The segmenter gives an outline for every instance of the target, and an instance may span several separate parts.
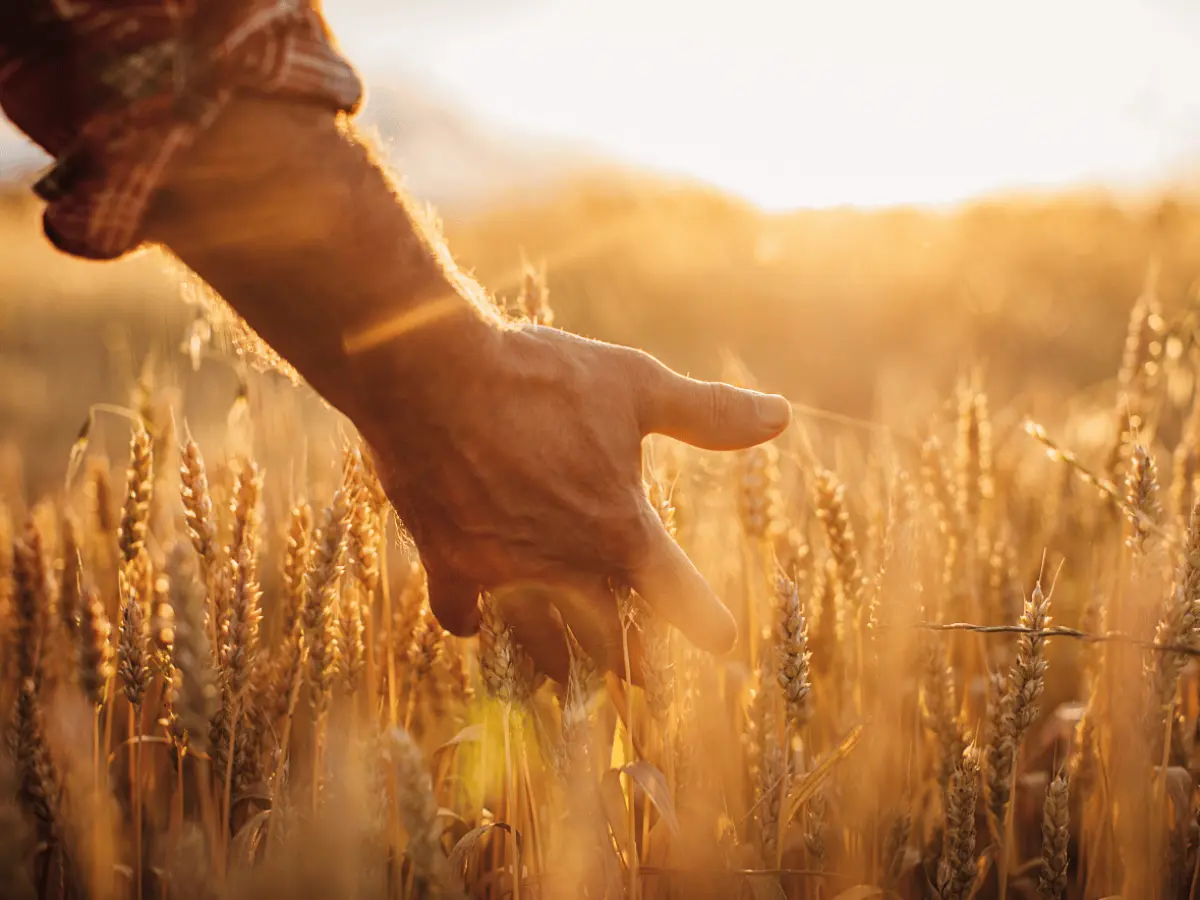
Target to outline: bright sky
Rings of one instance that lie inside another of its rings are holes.
[[[1200,158],[1200,3],[1188,0],[560,0],[325,0],[326,12],[351,57],[377,81],[394,71],[424,75],[473,111],[532,132],[578,139],[626,159],[705,179],[770,208],[838,204],[941,203],[1000,189],[1097,183],[1134,184],[1194,166]]]

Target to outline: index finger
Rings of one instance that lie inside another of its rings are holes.
[[[648,547],[643,561],[628,572],[630,584],[657,615],[669,622],[699,648],[718,654],[727,653],[737,641],[737,625],[732,615],[688,557],[650,510],[655,525],[648,529]]]

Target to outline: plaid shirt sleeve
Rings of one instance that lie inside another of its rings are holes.
[[[313,0],[0,0],[0,105],[9,119],[57,160],[34,189],[47,201],[44,223],[48,238],[64,252],[91,259],[112,259],[136,248],[142,241],[142,220],[174,156],[195,142],[238,90],[325,103],[333,111],[355,112],[362,100],[362,85],[355,71],[339,54]]]

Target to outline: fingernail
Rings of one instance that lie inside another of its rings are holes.
[[[761,421],[769,428],[782,431],[790,424],[792,412],[790,402],[781,395],[768,395],[764,394],[757,400],[757,408]]]

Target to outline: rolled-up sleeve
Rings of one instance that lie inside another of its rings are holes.
[[[57,160],[35,188],[47,203],[44,220],[47,237],[64,252],[91,259],[112,259],[136,248],[142,241],[142,221],[174,158],[210,126],[236,92],[246,91],[325,104],[333,111],[355,112],[362,100],[362,83],[352,66],[343,58],[311,0],[2,0],[0,16],[0,104],[8,118]]]

